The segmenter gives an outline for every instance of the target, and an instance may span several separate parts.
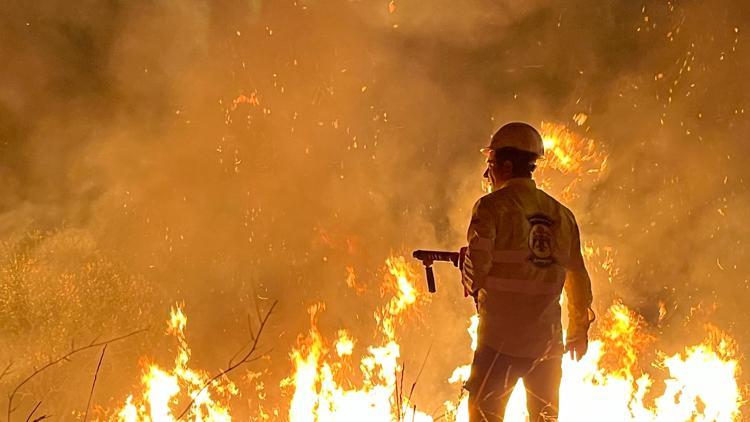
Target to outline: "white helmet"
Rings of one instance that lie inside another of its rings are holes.
[[[511,147],[522,151],[526,151],[535,154],[541,159],[544,155],[544,147],[543,140],[539,132],[532,126],[523,122],[512,122],[504,125],[495,132],[491,139],[490,145],[480,150],[485,153],[507,147]]]

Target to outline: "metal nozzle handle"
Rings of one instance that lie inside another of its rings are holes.
[[[436,288],[434,275],[432,266],[426,266],[426,275],[428,287],[428,291],[431,293],[435,293],[436,292]]]

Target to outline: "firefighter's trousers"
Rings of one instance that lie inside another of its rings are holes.
[[[561,366],[561,357],[554,357],[543,360],[515,357],[500,353],[489,347],[480,345],[475,353],[470,377],[465,386],[469,394],[469,422],[490,422],[503,421],[505,410],[512,392],[519,378],[523,379],[527,394],[527,406],[531,422],[557,421],[559,398],[559,391],[562,373]]]

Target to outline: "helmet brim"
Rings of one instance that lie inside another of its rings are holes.
[[[484,154],[485,156],[489,156],[492,151],[495,149],[490,146],[488,146],[480,149],[480,153]],[[537,155],[537,160],[545,160],[545,155]]]

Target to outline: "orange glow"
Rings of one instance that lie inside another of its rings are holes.
[[[614,302],[595,325],[587,354],[579,362],[563,357],[560,418],[561,422],[640,421],[664,422],[693,421],[734,421],[740,418],[739,407],[743,400],[737,381],[739,368],[736,346],[731,337],[714,327],[709,327],[707,338],[701,343],[683,348],[681,352],[668,355],[657,350],[657,340],[644,318],[620,302]],[[272,420],[271,415],[289,421],[468,421],[468,398],[462,388],[471,371],[468,363],[446,372],[445,377],[454,390],[445,396],[458,399],[443,401],[443,407],[433,415],[422,412],[403,390],[400,333],[428,300],[415,285],[424,275],[409,265],[404,257],[394,256],[386,260],[385,278],[379,289],[384,302],[371,313],[378,330],[372,339],[355,338],[348,330],[340,329],[328,340],[317,326],[318,316],[326,309],[323,302],[309,308],[310,328],[289,354],[292,372],[279,384],[288,395],[288,402],[274,404],[272,410],[265,410],[259,403],[257,420]],[[173,370],[167,371],[155,365],[148,366],[142,381],[143,390],[138,396],[128,396],[117,417],[124,421],[172,421],[180,398],[195,396],[207,378],[204,372],[188,369],[190,354],[184,332],[188,319],[178,306],[170,315],[168,333],[176,337],[180,346]],[[543,123],[542,129],[547,155],[540,163],[540,185],[555,188],[572,199],[576,185],[597,178],[606,168],[607,157],[593,140],[581,137],[560,124]],[[198,421],[227,421],[231,419],[228,402],[238,391],[230,381],[224,380],[203,391],[188,414],[188,419]],[[582,248],[590,268],[602,269],[611,282],[618,273],[614,249],[586,243]],[[527,418],[523,385],[520,381],[512,394],[505,417],[507,422],[524,422]],[[344,282],[359,296],[378,289],[366,289],[348,266]],[[468,326],[472,351],[477,347],[478,315],[473,315]],[[659,303],[659,321],[667,314],[666,305]],[[578,116],[579,126],[586,122],[586,116]],[[330,240],[321,232],[324,241]]]

